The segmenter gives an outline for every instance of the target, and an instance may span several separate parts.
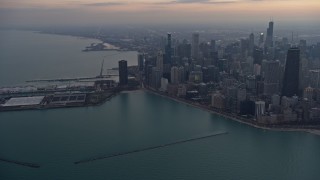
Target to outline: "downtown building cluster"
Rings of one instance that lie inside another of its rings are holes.
[[[319,68],[320,48],[320,43],[308,46],[306,40],[301,40],[297,43],[289,42],[288,38],[274,37],[274,22],[270,21],[266,33],[252,34],[245,38],[226,43],[220,40],[201,40],[201,33],[193,33],[190,41],[174,39],[172,34],[167,34],[165,45],[156,52],[147,52],[138,54],[138,66],[136,75],[146,88],[169,96],[208,107],[215,111],[248,119],[264,124],[320,123],[320,72]]]

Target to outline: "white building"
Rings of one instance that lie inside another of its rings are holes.
[[[169,80],[165,78],[161,78],[161,86],[160,91],[167,91],[168,81]]]
[[[255,104],[255,117],[258,118],[265,114],[265,102],[263,101],[256,101]]]

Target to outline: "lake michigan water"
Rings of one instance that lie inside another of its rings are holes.
[[[299,132],[277,132],[258,129],[226,119],[175,101],[142,91],[122,93],[100,106],[32,111],[0,112],[0,158],[4,158],[40,164],[40,168],[36,169],[3,162],[0,162],[0,180],[47,179],[99,179],[142,180],[156,179],[160,180],[187,179],[258,180],[315,180],[320,179],[320,136]],[[54,78],[88,76],[93,76],[99,73],[102,56],[108,56],[105,64],[109,67],[116,67],[118,59],[127,59],[130,64],[136,64],[137,52],[123,52],[113,55],[118,52],[80,52],[84,47],[96,40],[54,35],[43,34],[21,31],[0,31],[0,86],[20,84],[26,80],[38,78]],[[220,132],[230,132],[228,134],[147,151],[75,165],[73,162],[88,158],[107,155],[173,142],[178,140],[191,138]]]

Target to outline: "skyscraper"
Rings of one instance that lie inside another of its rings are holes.
[[[265,95],[269,95],[270,96],[274,94],[278,94],[279,93],[280,79],[280,63],[277,59],[277,61],[270,61],[264,60],[262,61],[261,74],[264,79],[263,92]]]
[[[269,27],[267,29],[266,44],[265,43],[266,47],[273,47],[273,32],[274,22],[272,21],[269,22]]]
[[[179,71],[178,67],[174,66],[171,68],[171,84],[179,84]]]
[[[192,36],[192,49],[191,54],[192,52],[192,58],[196,60],[199,58],[199,35],[198,33],[194,33]]]
[[[144,54],[140,53],[139,55],[138,53],[138,67],[140,72],[144,70]]]
[[[292,96],[300,94],[299,93],[299,83],[300,63],[300,50],[297,48],[290,48],[288,51],[286,61],[284,77],[283,82],[282,92],[282,96],[292,97]]]
[[[262,49],[256,48],[255,50],[254,48],[253,54],[253,58],[254,60],[253,64],[257,64],[261,65],[263,58],[263,50]]]
[[[163,73],[163,67],[164,69],[163,62],[163,53],[160,51],[157,56],[156,63],[156,65],[157,69],[160,71],[161,77]]]
[[[255,45],[254,42],[254,35],[252,32],[249,37],[249,55],[253,56],[251,55],[253,55],[254,45]]]
[[[166,56],[165,60],[165,64],[171,64],[172,60],[171,62],[172,54],[172,44],[171,35],[169,32],[167,35],[167,44],[165,48],[165,54]]]
[[[127,62],[126,60],[122,60],[120,61],[119,62],[119,82],[120,86],[124,86],[128,84],[128,77]]]

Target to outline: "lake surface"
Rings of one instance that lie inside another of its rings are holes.
[[[125,180],[142,179],[170,180],[179,179],[216,179],[227,180],[236,179],[255,180],[259,179],[266,180],[320,180],[320,137],[315,135],[301,132],[282,132],[268,131],[254,128],[169,99],[141,91],[122,93],[100,106],[34,111],[0,112],[0,157],[15,160],[40,164],[41,168],[35,169],[8,163],[0,162],[0,180],[49,179],[99,179]],[[229,132],[229,134],[137,153],[75,165],[73,162],[92,157],[107,155],[158,145],[220,132]],[[16,73],[15,78],[8,75],[9,71],[1,66],[1,82],[6,81],[2,84],[21,83],[25,78],[40,77],[28,71],[42,73],[38,68],[37,63],[44,65],[60,57],[60,53],[56,57],[51,57],[42,61],[25,58],[24,62],[20,59],[12,60],[10,64],[31,63],[27,70],[22,74]],[[70,53],[72,57],[83,55],[79,50],[92,41],[72,37],[38,34],[27,32],[8,32],[42,37],[43,42],[59,39],[63,42],[72,41],[80,44],[72,46],[70,52],[65,49],[60,50]],[[95,75],[96,70],[86,70],[83,63],[69,59],[64,59],[70,67],[74,67],[76,75]],[[69,71],[51,71],[48,75],[45,70],[40,76],[57,77],[68,75]],[[30,57],[35,56],[27,45],[24,55],[20,53],[19,57]],[[100,62],[99,55],[92,53],[96,63],[98,72]],[[6,64],[3,58],[4,51],[0,49],[1,65]],[[137,53],[120,55],[134,59]],[[23,47],[25,42],[21,41],[19,46]],[[47,45],[43,45],[44,52]],[[22,66],[17,67],[22,70]]]
[[[81,52],[84,48],[92,43],[100,42],[98,40],[81,38],[68,36],[34,33],[29,31],[0,31],[0,86],[9,86],[22,84],[27,80],[37,79],[87,77],[92,77],[98,75],[100,72],[102,60],[105,59],[104,70],[104,74],[109,69],[116,67],[118,67],[118,61],[124,59],[128,61],[128,65],[137,65],[137,52],[132,51],[128,52],[109,51],[91,52]]]

